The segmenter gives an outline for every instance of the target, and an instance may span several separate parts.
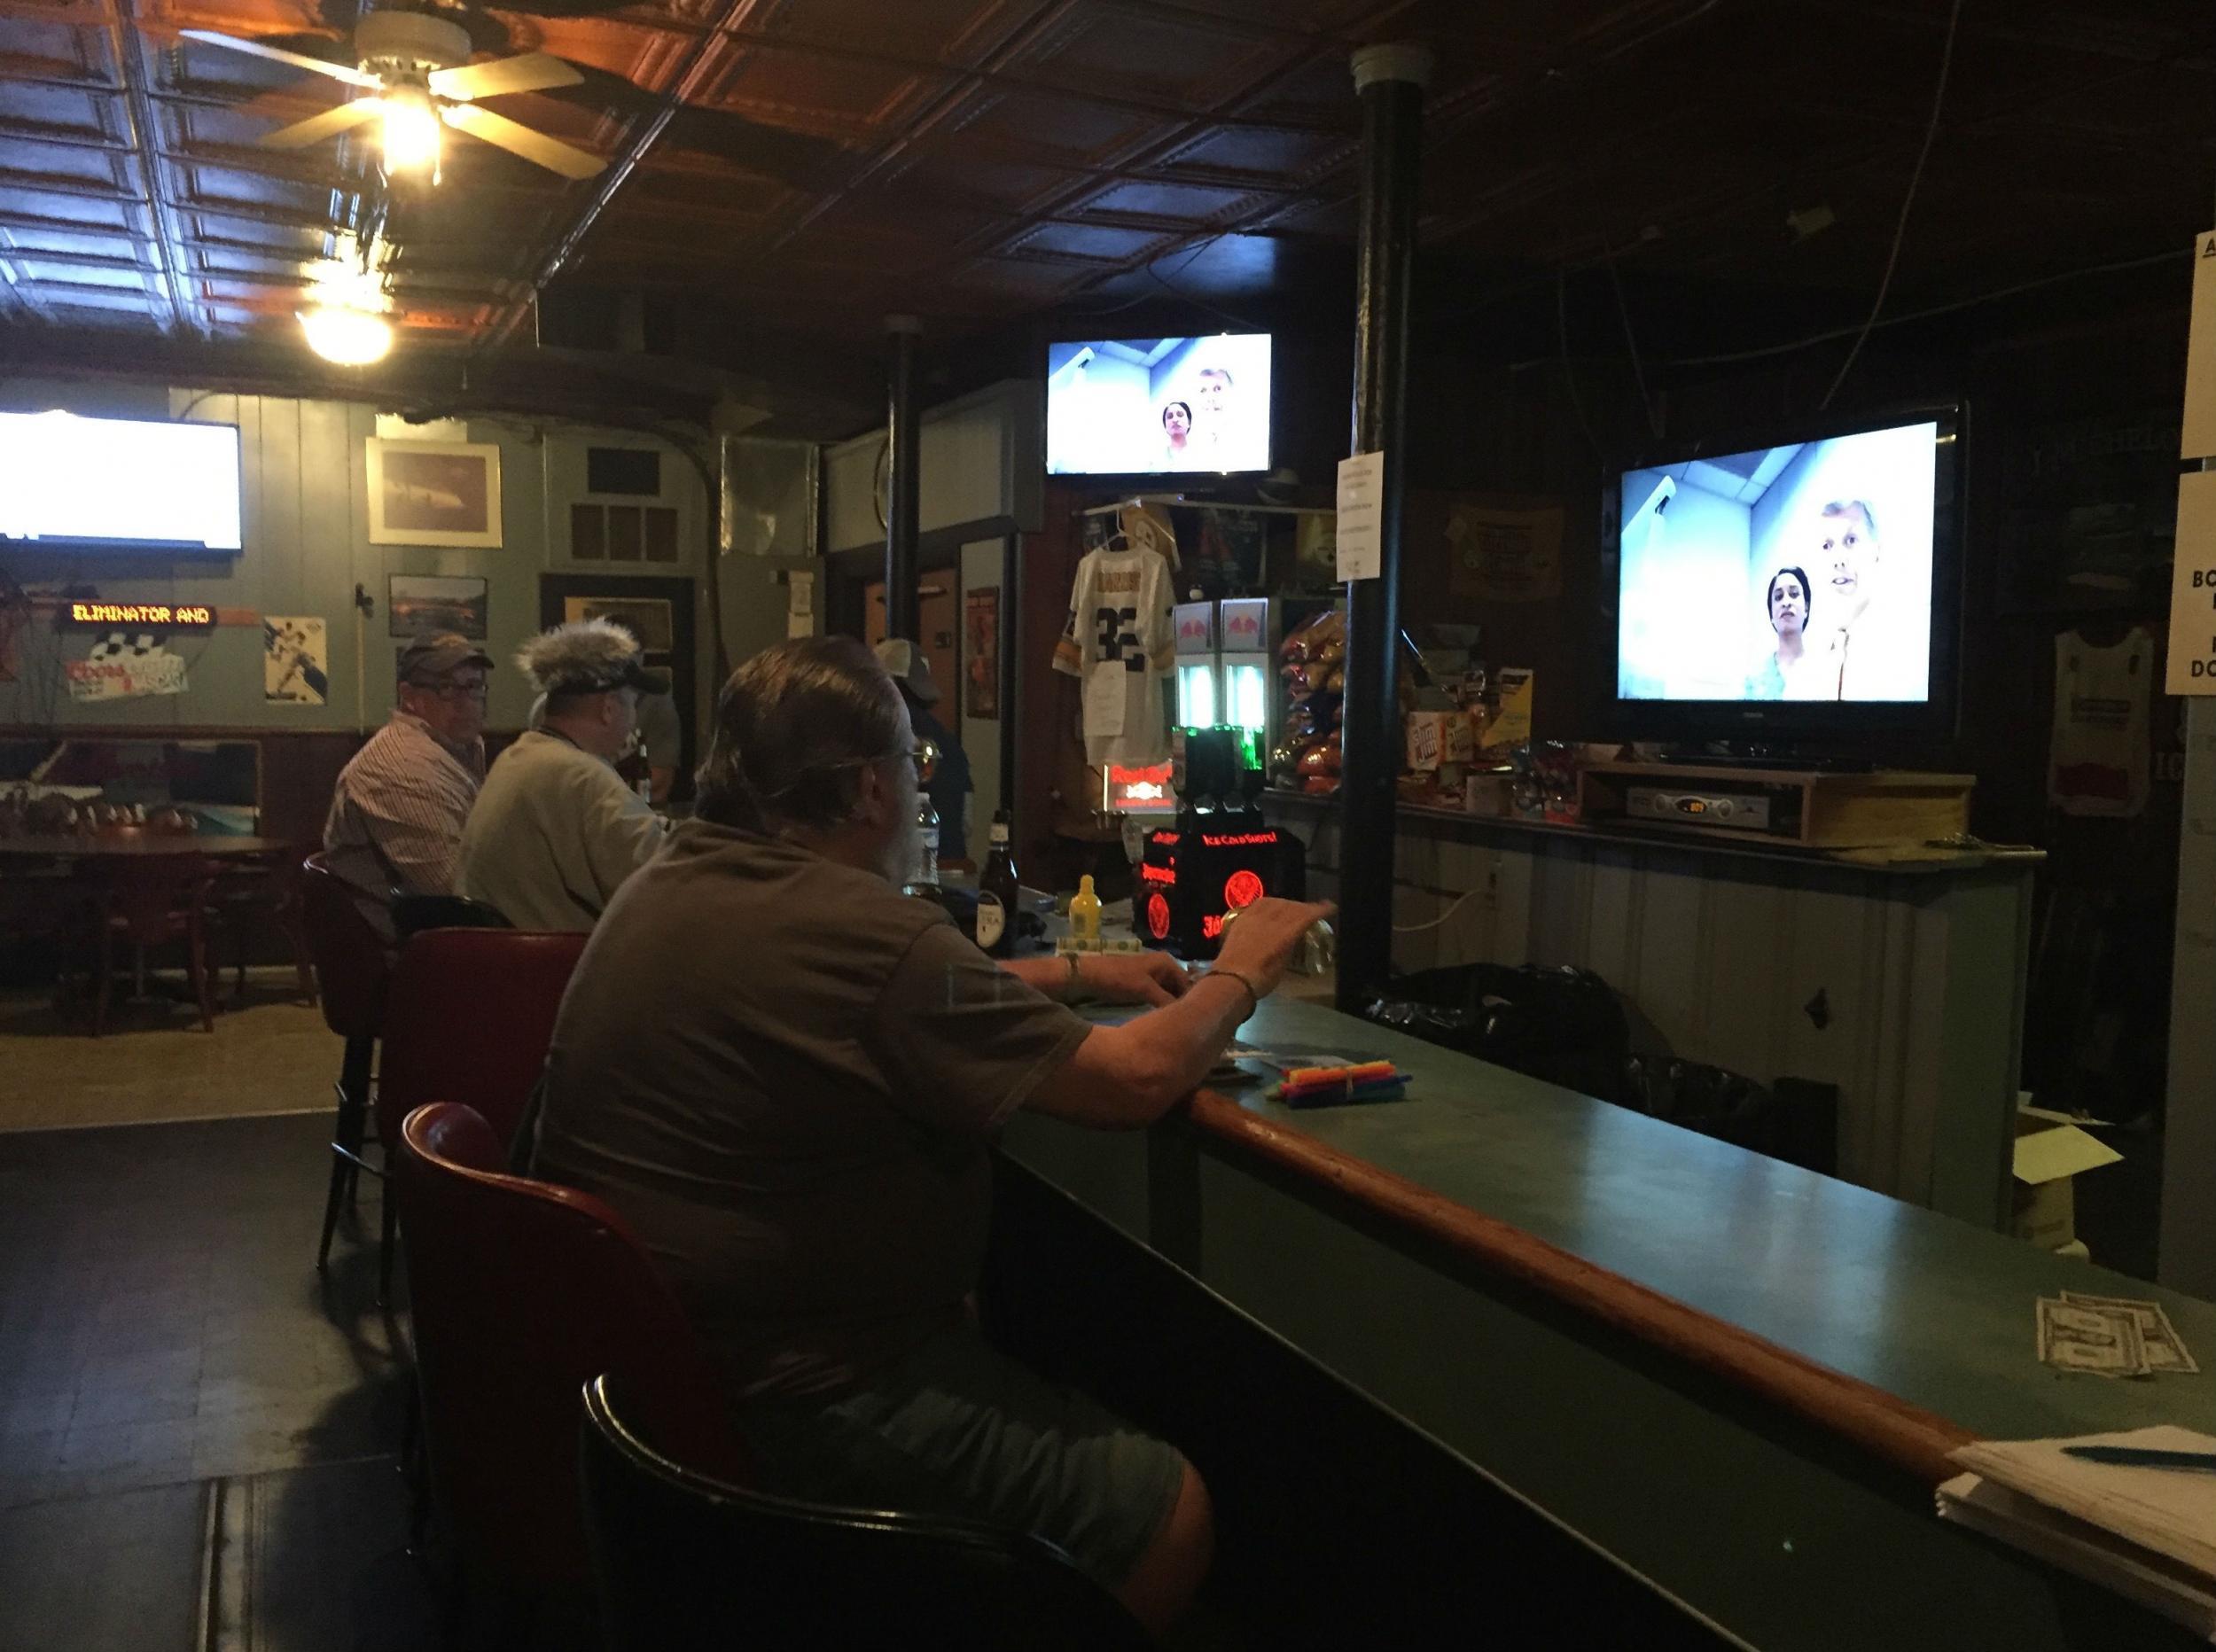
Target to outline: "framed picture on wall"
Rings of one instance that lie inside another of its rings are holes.
[[[367,439],[369,540],[374,544],[496,548],[503,543],[499,448],[492,444],[381,440]]]
[[[488,612],[488,581],[482,577],[425,576],[395,574],[388,576],[388,635],[395,639],[440,632],[456,632],[471,641],[487,639]]]
[[[998,644],[1000,588],[996,586],[971,589],[965,597],[963,661],[964,715],[973,719],[990,720],[999,717],[998,693],[999,681]]]
[[[650,655],[667,655],[674,648],[674,620],[671,602],[664,598],[615,597],[570,595],[564,597],[564,622],[604,619],[620,623],[637,638],[644,651]]]

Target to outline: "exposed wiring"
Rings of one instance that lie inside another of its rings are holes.
[[[1663,427],[1650,391],[1636,341],[1620,277],[1620,261],[1611,253],[1607,261],[1617,308],[1637,386],[1651,438],[1658,442],[1663,437]]]
[[[1482,895],[1489,895],[1494,892],[1490,887],[1468,891],[1436,918],[1422,923],[1392,925],[1393,933],[1409,934],[1422,932],[1443,926],[1465,905]]]
[[[1557,267],[1556,281],[1556,302],[1560,363],[1572,406],[1582,431],[1596,459],[1605,462],[1605,456],[1592,427],[1577,381],[1575,366],[1570,351],[1566,305],[1567,268]]]
[[[1892,284],[1909,217],[1940,121],[1958,31],[1962,0],[1953,0],[1929,121],[1902,202],[1886,261],[1870,312],[1818,407],[1828,409],[1853,366],[1867,339],[1877,323]]]

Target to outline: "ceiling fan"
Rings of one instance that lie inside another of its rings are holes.
[[[436,178],[441,126],[449,126],[572,180],[591,177],[605,169],[605,160],[478,105],[480,98],[581,84],[583,78],[574,67],[548,53],[535,52],[471,65],[471,37],[461,25],[421,12],[394,10],[365,12],[357,21],[353,45],[359,66],[347,66],[261,43],[199,29],[181,30],[183,37],[324,74],[371,93],[261,138],[261,146],[287,150],[305,147],[380,119],[386,171],[427,170]]]

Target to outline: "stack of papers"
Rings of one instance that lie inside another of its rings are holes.
[[[2216,1438],[2172,1425],[2071,1439],[1977,1443],[1949,1454],[1966,1471],[1937,1489],[1939,1516],[2002,1539],[2065,1570],[2104,1586],[2216,1641],[2216,1473],[2093,1462],[2066,1455],[2067,1446],[2102,1446],[2216,1454]]]

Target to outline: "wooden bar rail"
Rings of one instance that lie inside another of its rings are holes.
[[[1955,1422],[1576,1257],[1549,1243],[1340,1151],[1304,1133],[1244,1108],[1233,1098],[1203,1088],[1189,1103],[1194,1126],[1221,1142],[1337,1192],[1446,1247],[1486,1270],[1516,1280],[1841,1437],[1929,1487],[1958,1473],[1947,1454],[1978,1437]]]

